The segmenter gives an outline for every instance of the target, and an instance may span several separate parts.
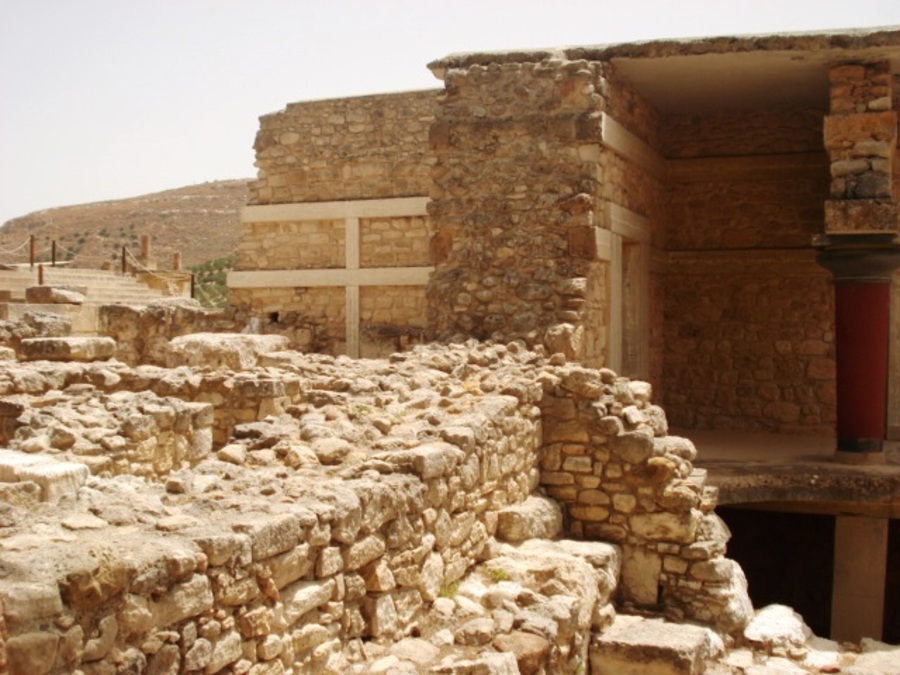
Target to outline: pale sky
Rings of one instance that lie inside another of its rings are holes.
[[[802,31],[900,24],[900,0],[148,0],[0,0],[0,222],[43,208],[132,196],[213,180],[254,177],[252,146],[259,117],[296,101],[440,86],[426,68],[427,62],[454,52],[594,44],[678,37]]]

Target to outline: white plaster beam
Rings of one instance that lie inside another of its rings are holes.
[[[397,267],[399,268],[327,269],[305,270],[270,270],[232,271],[228,273],[227,284],[229,288],[279,288],[312,287],[369,286],[420,286],[426,284],[433,267]]]
[[[426,206],[430,199],[426,197],[407,197],[403,198],[357,200],[261,205],[252,205],[244,207],[241,211],[241,219],[243,223],[266,222],[274,222],[360,218],[422,216],[427,215]]]
[[[661,154],[606,113],[601,113],[601,138],[603,144],[624,158],[633,162],[658,178],[664,178],[667,170],[666,160]]]

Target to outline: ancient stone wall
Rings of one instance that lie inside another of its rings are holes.
[[[243,225],[242,235],[235,249],[235,269],[257,269],[266,270],[335,268],[344,266],[345,256],[345,229],[343,220],[313,220],[298,222],[293,221],[283,222],[247,223]]]
[[[428,192],[427,133],[433,114],[435,91],[420,91],[289,104],[284,110],[261,117],[255,144],[258,179],[250,184],[249,204],[292,203],[420,195]]]
[[[431,160],[426,137],[434,112],[436,91],[426,91],[292,104],[283,111],[262,118],[256,144],[258,179],[251,189],[250,205],[243,215],[243,232],[237,248],[236,273],[230,276],[229,310],[237,322],[264,324],[266,331],[289,335],[295,348],[332,354],[385,355],[421,339],[424,312],[420,314],[422,290],[429,263],[430,225],[419,198],[428,193]],[[252,273],[282,271],[349,270],[324,278],[283,275],[255,283]],[[376,273],[397,268],[418,268],[415,280]],[[278,214],[265,210],[273,205],[286,205]],[[360,268],[374,271],[365,277],[353,276]],[[383,291],[384,299],[372,298]]]
[[[664,120],[666,152],[670,153],[666,243],[668,262],[665,288],[664,399],[672,424],[690,428],[752,429],[785,432],[830,433],[834,422],[833,293],[829,273],[815,265],[811,236],[822,231],[829,182],[828,159],[822,149],[822,112],[805,110],[756,111],[673,116]]]
[[[427,217],[387,217],[383,218],[365,218],[360,220],[360,266],[364,268],[387,267],[426,266],[430,264],[429,247],[431,236],[430,222]]]
[[[111,668],[166,672],[193,671],[345,673],[379,654],[372,643],[454,628],[430,658],[448,664],[503,658],[511,626],[527,626],[547,644],[537,659],[554,673],[583,670],[591,630],[604,630],[613,614],[607,604],[619,573],[616,549],[597,544],[560,542],[554,553],[530,543],[517,550],[498,547],[493,535],[511,542],[556,530],[529,520],[528,498],[542,482],[565,504],[571,534],[607,537],[623,544],[622,600],[702,621],[728,632],[741,629],[751,615],[740,571],[722,555],[727,534],[710,510],[715,498],[691,468],[691,444],[665,435],[665,415],[650,402],[649,387],[603,372],[546,360],[520,345],[469,344],[418,349],[387,361],[362,361],[284,352],[259,355],[259,368],[242,373],[248,382],[297,380],[301,394],[269,416],[235,426],[215,457],[182,466],[158,482],[93,476],[59,494],[65,508],[35,507],[24,478],[13,477],[20,499],[5,503],[2,558],[9,575],[0,589],[8,634],[5,650],[12,673],[105,672]],[[98,387],[206,392],[219,416],[218,381],[231,375],[181,366],[173,370],[104,363],[36,365],[28,388],[75,401],[89,380]],[[507,618],[482,612],[479,624],[466,623],[476,606],[490,607],[512,578],[530,584],[550,573],[561,580],[535,587],[526,606],[504,603]],[[3,395],[21,393],[22,378],[11,374],[0,381]],[[480,561],[486,561],[484,576],[457,584]],[[525,572],[518,561],[526,559],[535,571]],[[664,592],[651,597],[657,579]]]
[[[568,344],[566,351],[592,362],[602,362],[603,354],[585,353],[585,347],[598,348],[599,341],[584,337],[588,279],[600,276],[595,227],[598,188],[597,154],[586,149],[599,141],[599,114],[603,106],[603,67],[598,63],[553,59],[535,62],[477,64],[451,68],[444,73],[445,86],[429,141],[436,159],[429,208],[436,229],[432,248],[436,267],[428,286],[429,325],[438,336],[460,334],[482,338],[494,335]]]

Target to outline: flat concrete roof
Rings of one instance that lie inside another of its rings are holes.
[[[835,63],[850,61],[859,62],[891,61],[894,74],[900,73],[900,25],[890,27],[842,30],[808,33],[757,35],[661,40],[620,44],[512,51],[451,54],[428,65],[440,79],[448,68],[495,63],[532,62],[555,58],[609,61],[662,113],[698,113],[719,109],[750,109],[766,107],[802,107],[828,110],[828,68]]]
[[[719,488],[719,505],[746,505],[773,510],[819,513],[865,515],[881,517],[900,518],[900,442],[886,442],[886,463],[881,465],[851,465],[839,463],[834,459],[835,439],[831,437],[785,435],[747,432],[699,431],[681,429],[669,432],[691,439],[699,451],[694,466],[708,471],[708,483]]]

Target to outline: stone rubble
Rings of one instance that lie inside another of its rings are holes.
[[[777,648],[742,635],[753,616],[742,572],[724,556],[728,530],[714,514],[715,496],[691,464],[695,452],[689,440],[668,436],[664,412],[652,404],[650,387],[527,349],[520,342],[422,346],[382,361],[274,351],[261,340],[226,340],[216,367],[125,365],[116,361],[14,362],[0,371],[0,496],[0,597],[5,668],[13,674],[78,673],[551,673],[599,672],[622,651],[601,641],[647,613],[649,626],[688,620],[708,628],[666,628],[703,644],[704,658],[664,660],[644,672],[750,672],[780,658],[809,673],[833,663],[808,644]],[[242,371],[228,354],[252,352],[254,365]],[[859,667],[882,656],[858,655]]]

